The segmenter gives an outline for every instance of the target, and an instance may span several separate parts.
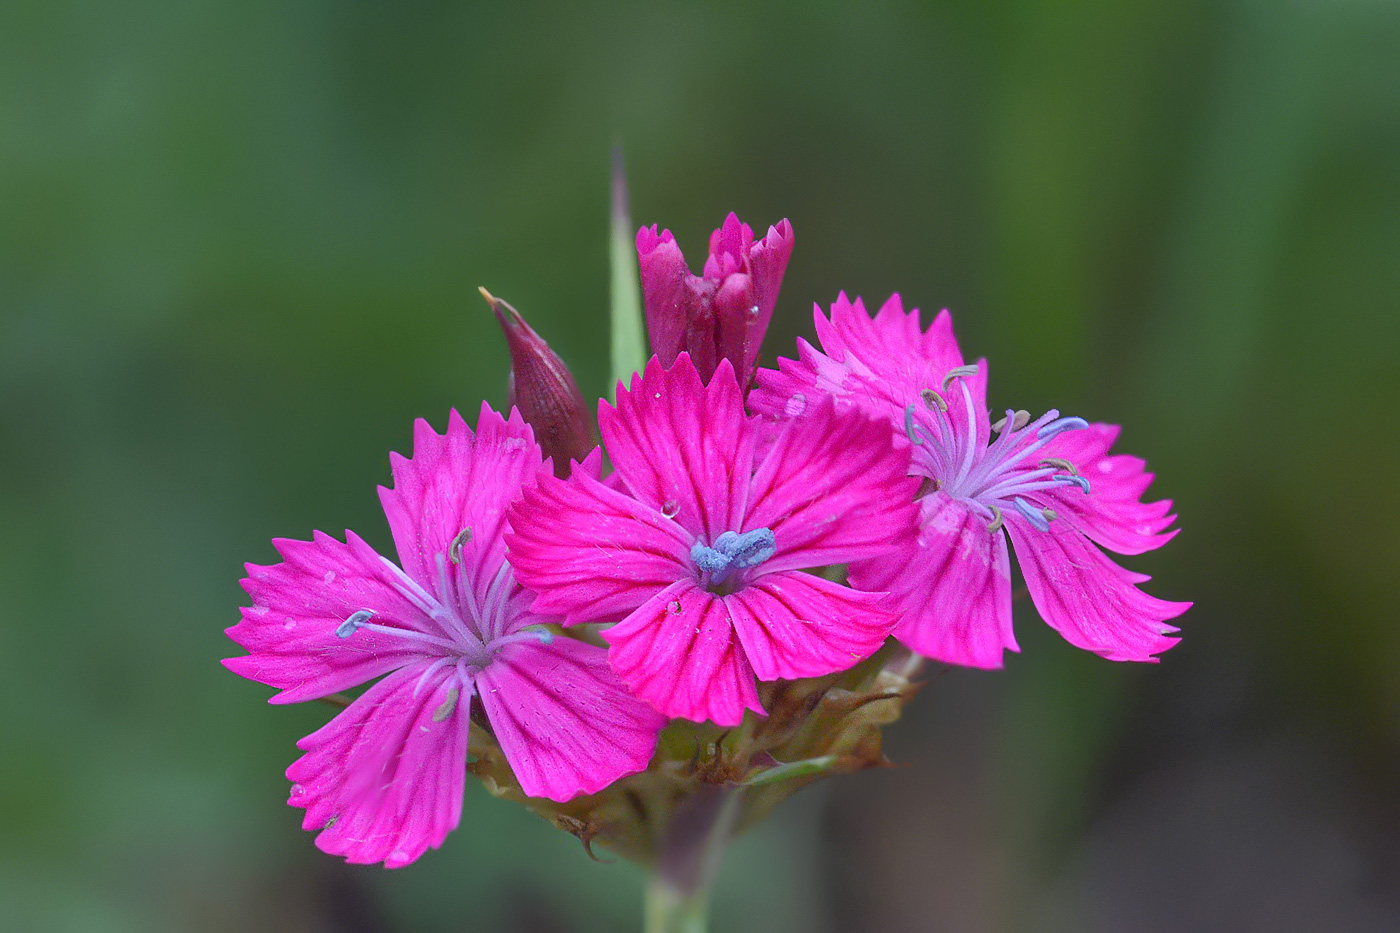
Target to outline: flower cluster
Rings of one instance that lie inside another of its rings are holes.
[[[691,275],[670,232],[644,227],[636,240],[653,359],[590,418],[569,369],[512,307],[484,292],[506,333],[514,365],[509,417],[482,406],[475,428],[451,411],[445,435],[418,421],[410,458],[391,453],[393,486],[379,491],[398,559],[382,556],[355,534],[274,541],[281,563],[248,566],[243,585],[252,602],[227,634],[248,653],[223,662],[238,675],[275,687],[277,704],[328,698],[345,709],[298,744],[304,755],[290,766],[291,798],[321,849],[358,863],[409,864],[457,827],[469,767],[495,791],[551,807],[556,822],[589,839],[607,819],[604,790],[646,772],[728,784],[795,766],[781,756],[813,756],[801,774],[882,760],[868,733],[897,715],[857,713],[872,700],[901,700],[898,676],[848,675],[898,642],[909,656],[974,667],[997,668],[1014,642],[1009,538],[1036,609],[1068,642],[1114,660],[1149,661],[1176,642],[1169,622],[1189,606],[1148,596],[1103,550],[1138,555],[1172,538],[1170,503],[1141,501],[1152,478],[1139,458],[1109,452],[1119,428],[1050,412],[989,414],[986,362],[965,363],[945,310],[927,328],[893,296],[874,316],[844,295],[815,319],[820,349],[801,341],[796,358],[759,370],[759,353],[794,241],[786,220],[759,239],[732,214],[713,236],[702,276]],[[657,739],[696,722],[693,758]]]

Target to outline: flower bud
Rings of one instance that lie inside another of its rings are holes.
[[[569,475],[571,461],[582,461],[597,444],[582,394],[565,363],[528,324],[514,307],[481,288],[480,292],[490,305],[505,335],[512,361],[509,402],[531,426],[545,456],[552,458],[555,475],[562,477]]]
[[[793,247],[792,227],[786,219],[770,229],[763,239],[755,242],[752,229],[731,212],[722,227],[712,233],[709,254],[701,277],[691,273],[671,232],[653,227],[640,229],[636,240],[651,349],[667,368],[681,352],[687,352],[704,380],[708,380],[722,359],[729,359],[745,385],[757,367],[759,349],[775,308],[781,282]]]

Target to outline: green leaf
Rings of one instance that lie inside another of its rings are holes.
[[[614,400],[618,381],[626,382],[644,366],[647,357],[634,235],[629,214],[627,188],[621,149],[618,145],[613,152],[611,229],[610,242],[611,280],[611,367],[607,398]]]
[[[835,755],[824,756],[781,764],[761,772],[742,782],[743,786],[750,788],[756,788],[791,779],[812,776],[830,771],[840,763],[841,756]]]

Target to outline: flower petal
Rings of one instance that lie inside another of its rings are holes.
[[[1004,534],[988,531],[986,519],[944,494],[936,493],[922,499],[921,529],[916,543],[894,557],[864,561],[851,566],[851,584],[861,589],[888,591],[904,614],[894,633],[896,638],[918,654],[946,663],[988,669],[1002,667],[1004,650],[1019,651],[1012,630],[1012,607],[1009,556]]]
[[[470,700],[454,670],[422,662],[403,669],[380,681],[321,729],[297,743],[306,753],[286,771],[293,786],[289,804],[306,809],[302,828],[319,832],[316,845],[355,864],[383,863],[390,868],[410,864],[429,848],[437,848],[460,820],[468,740]]]
[[[791,572],[770,574],[724,599],[745,654],[759,681],[820,676],[847,669],[880,649],[898,617],[882,605],[884,595],[857,591],[809,574]]]
[[[631,695],[608,663],[606,650],[568,637],[557,637],[547,644],[531,640],[505,645],[477,678],[478,693],[495,735],[525,794],[564,801],[583,793],[594,793],[623,776],[646,769],[654,750],[658,733],[667,720],[643,701]]]
[[[718,357],[730,359],[744,383],[748,381],[757,362],[759,349],[775,308],[783,276],[793,248],[792,227],[786,219],[769,228],[766,237],[756,242],[751,228],[731,212],[721,227],[713,232],[710,241],[710,253],[704,269],[705,278],[718,286],[714,296]],[[703,375],[705,370],[700,360],[695,360]]]
[[[658,356],[663,366],[670,366],[684,347],[687,321],[692,317],[692,306],[697,301],[693,289],[688,287],[688,280],[692,278],[681,251],[669,229],[658,233],[656,226],[640,228],[635,239],[643,292],[648,333],[652,352]]]
[[[895,448],[888,422],[871,418],[848,407],[838,412],[833,401],[825,398],[805,413],[786,422],[767,451],[753,479],[744,530],[768,526],[774,533],[778,553],[759,568],[762,573],[770,573],[842,563],[874,556],[913,538],[918,509],[913,499],[920,481],[907,475],[908,453]]]
[[[513,408],[508,421],[483,403],[475,434],[455,410],[450,413],[447,433],[439,436],[424,419],[415,423],[413,458],[390,454],[394,488],[379,487],[380,496],[404,570],[430,594],[439,591],[438,556],[456,555],[460,560],[448,560],[445,565],[452,582],[449,593],[458,592],[458,574],[465,576],[464,585],[478,593],[494,579],[506,555],[502,537],[505,508],[544,472],[542,454],[530,428]],[[454,549],[457,537],[469,528],[470,535]]]
[[[690,572],[689,551],[694,538],[671,520],[629,496],[608,487],[580,469],[567,481],[546,477],[510,509],[510,562],[519,581],[538,595],[532,611],[562,616],[567,624],[615,618],[640,606],[658,591]]]
[[[702,590],[693,581],[682,581],[667,587],[617,625],[603,631],[602,636],[610,645],[609,661],[632,691],[667,716],[731,726],[741,723],[746,708],[763,715],[751,667],[736,636],[724,599]]]
[[[1033,601],[1043,619],[1072,644],[1114,660],[1155,661],[1153,656],[1173,646],[1180,639],[1168,637],[1178,629],[1165,623],[1186,611],[1192,603],[1166,601],[1147,595],[1134,584],[1149,579],[1118,566],[1076,529],[1056,519],[1047,532],[1038,532],[1019,514],[1007,513],[1004,518]]]
[[[826,394],[855,405],[872,416],[888,419],[902,437],[905,408],[911,403],[923,407],[924,392],[934,390],[946,401],[948,417],[957,425],[966,425],[968,407],[973,410],[979,446],[984,446],[990,434],[986,405],[987,361],[979,360],[977,372],[944,389],[943,379],[950,370],[965,364],[954,335],[949,311],[941,311],[927,330],[920,330],[918,309],[905,312],[899,295],[891,296],[872,319],[860,298],[851,303],[843,292],[831,309],[829,321],[816,307],[814,320],[822,351],[800,340],[798,361],[779,359],[777,371],[760,370],[757,388],[748,396],[751,409],[776,420],[793,416]],[[964,385],[969,393],[970,406],[961,393]]]
[[[776,225],[770,226],[765,237],[752,245],[749,254],[750,275],[758,314],[750,324],[746,352],[744,374],[751,374],[757,365],[759,349],[776,307],[781,284],[794,246],[793,230],[789,220],[783,219]]]
[[[284,562],[268,566],[246,564],[248,576],[240,582],[255,604],[242,609],[242,620],[225,632],[250,654],[225,660],[223,665],[241,676],[280,689],[271,702],[290,703],[321,697],[365,683],[424,654],[409,641],[362,629],[343,639],[335,631],[351,616],[362,609],[372,612],[375,623],[436,634],[440,631],[404,593],[398,571],[355,534],[348,532],[346,544],[318,531],[310,542],[276,538],[273,542]]]
[[[743,397],[731,366],[721,363],[707,387],[685,353],[667,371],[654,356],[640,376],[634,376],[629,390],[619,391],[616,407],[601,403],[599,417],[605,448],[630,491],[644,503],[674,518],[687,530],[711,540],[724,531],[736,529],[743,516],[757,430],[744,411]]]
[[[1118,426],[1095,422],[1085,429],[1062,432],[1043,448],[1043,456],[1061,458],[1073,462],[1090,485],[1090,492],[1086,496],[1077,485],[1042,491],[1035,497],[1040,505],[1054,509],[1063,519],[1090,537],[1095,543],[1116,553],[1134,555],[1159,548],[1176,535],[1180,529],[1168,530],[1175,520],[1170,499],[1143,503],[1142,498],[1154,477],[1140,457],[1107,454],[1120,430]]]

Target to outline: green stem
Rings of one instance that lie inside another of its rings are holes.
[[[644,924],[644,933],[707,933],[708,891],[684,896],[663,879],[654,875],[646,889]]]
[[[646,892],[644,933],[707,933],[709,896],[727,845],[741,811],[744,792],[741,787],[710,787],[704,789],[673,816]]]

